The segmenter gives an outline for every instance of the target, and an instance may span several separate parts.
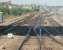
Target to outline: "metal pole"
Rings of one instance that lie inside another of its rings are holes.
[[[41,28],[40,30],[39,34],[40,32],[39,38],[40,36],[40,50],[41,50],[41,43],[42,37],[41,30],[42,32]]]
[[[2,16],[2,24],[3,22],[4,19],[3,18],[3,13]]]

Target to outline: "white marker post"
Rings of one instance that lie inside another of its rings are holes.
[[[13,33],[8,33],[7,37],[10,38],[14,38],[14,37]]]

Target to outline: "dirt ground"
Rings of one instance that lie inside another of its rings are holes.
[[[19,47],[21,43],[22,43],[24,38],[26,37],[24,36],[18,36],[14,35],[14,38],[9,38],[5,35],[6,36],[1,36],[0,39],[0,50],[18,50]],[[42,40],[41,42],[42,48],[41,50],[63,50],[63,46],[57,43],[52,39],[46,36],[44,36],[43,35]],[[22,50],[39,50],[39,42],[36,36],[31,36],[27,42],[23,45]],[[56,37],[55,37],[58,42],[59,40],[62,44],[63,42],[62,38],[58,37],[60,38]]]

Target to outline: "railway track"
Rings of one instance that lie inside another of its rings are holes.
[[[32,28],[36,26],[38,24],[39,24],[40,19],[38,18],[40,17],[36,18],[36,20],[34,19],[33,21],[31,17],[31,22],[27,22],[26,24],[30,25],[28,26],[33,26],[31,27],[30,27],[29,31],[28,31],[26,36],[22,43],[18,49],[18,50],[22,50],[22,48],[25,42],[27,42],[27,41],[30,37],[30,35]],[[41,50],[41,32],[40,35],[36,33],[35,33],[39,42],[39,50]],[[39,20],[38,21],[38,19],[39,19]],[[36,24],[36,22],[37,22],[37,23]],[[34,30],[35,30],[35,29],[34,28]]]
[[[58,34],[63,33],[58,29],[57,28],[57,27],[61,27],[61,25],[55,21],[51,16],[50,18],[46,19],[49,21],[50,25],[50,27],[54,27],[54,29],[52,29],[51,33],[55,33],[53,32],[58,33],[60,33]]]
[[[41,23],[42,19],[41,21],[42,16],[39,16],[33,20],[31,20],[33,21],[28,23],[28,24],[33,26],[33,29],[37,35],[38,38],[41,39],[42,35],[42,32],[40,30],[41,28],[39,30],[39,34],[37,34],[36,28],[41,26]],[[28,39],[30,35],[29,34],[31,33],[27,34],[27,35],[23,42],[19,48],[18,50],[22,50],[22,48],[24,44]],[[59,42],[54,38],[52,38],[54,37],[49,35],[48,37],[52,39],[59,44],[61,45],[63,44]],[[55,25],[59,25],[57,22],[52,19],[53,20],[48,20],[52,23],[51,24]],[[47,34],[51,34],[50,33],[45,27],[41,27],[47,32]],[[61,33],[55,28],[54,30],[58,33]],[[38,50],[41,50],[41,40],[38,41],[40,41],[40,49]],[[31,25],[31,23],[32,23],[32,24]],[[31,29],[30,28],[30,30],[31,30]]]
[[[10,30],[13,30],[16,26],[21,25],[24,23],[28,22],[33,16],[34,18],[34,15],[30,16],[29,16],[24,19],[20,20],[17,21],[11,24],[7,27],[3,29],[4,31],[2,32],[6,32]],[[13,26],[14,26],[14,27],[13,28]]]
[[[15,36],[14,39],[10,39],[6,40],[6,37],[4,41],[6,41],[8,42],[4,42],[1,46],[0,44],[0,50],[18,50],[18,49],[20,45],[20,43],[21,45],[23,41],[25,37],[26,36]],[[63,48],[62,44],[61,46],[59,42],[58,44],[56,41],[55,42],[54,39],[52,39],[52,38],[47,36],[43,36],[42,38],[41,45],[42,48],[40,49],[47,50],[52,50],[50,49],[55,50],[60,50],[58,49],[62,50]],[[22,50],[35,50],[33,49],[39,50],[39,43],[36,36],[31,36],[28,40],[24,45],[22,48]],[[53,36],[54,38],[55,38],[55,36]],[[1,40],[2,41],[3,43],[3,40]],[[3,38],[2,37],[2,39],[3,39]],[[8,41],[8,40],[9,40],[10,41]],[[46,41],[47,41],[47,42],[46,43]],[[51,44],[53,45],[50,45]],[[56,46],[56,47],[55,48],[55,46]],[[56,38],[55,41],[56,39],[57,40]]]
[[[49,30],[44,27],[42,27],[42,28],[41,30],[41,26],[42,26],[44,25],[40,25],[45,23],[43,23],[44,21],[42,20],[46,19],[44,17],[39,14],[40,15],[36,15],[36,17],[34,16],[30,18],[26,18],[22,23],[22,21],[18,21],[18,22],[12,24],[12,25],[16,25],[25,26],[26,23],[28,26],[33,26],[31,27],[30,27],[26,34],[26,35],[23,41],[17,50],[22,50],[22,48],[25,42],[26,43],[27,42],[31,35],[30,35],[32,28],[35,33],[37,37],[39,44],[39,50],[41,50],[41,42],[42,38],[41,40],[42,35],[42,29],[45,30],[49,36],[48,37],[52,39],[59,44],[63,45],[63,44],[59,42],[54,38],[52,38],[54,37],[49,35],[53,32],[53,34],[55,30],[55,33],[62,33],[60,31],[55,28],[54,30],[52,29],[50,29],[54,31],[50,32],[50,30]],[[51,24],[52,25],[56,25],[54,26],[58,25],[59,27],[59,24],[55,21],[52,19],[50,18],[48,19]],[[12,30],[14,30],[15,27],[11,27],[7,29],[7,31]],[[36,29],[39,28],[38,33]],[[34,17],[34,18],[33,19],[33,17]],[[6,31],[6,30],[5,29],[5,31]]]

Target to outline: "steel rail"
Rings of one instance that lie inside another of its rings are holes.
[[[22,50],[22,48],[25,42],[27,42],[30,37],[30,33],[32,28],[29,28],[29,32],[28,30],[27,34],[24,39],[23,42],[22,42],[17,50]]]
[[[34,31],[34,28],[39,24],[37,23],[32,23],[34,24],[29,30],[25,38],[22,43],[18,49],[18,50],[22,50],[22,48],[25,42],[27,42],[30,37],[30,32],[32,29],[32,27]],[[36,35],[39,43],[39,50],[41,50],[41,29],[40,31],[40,35],[35,32]],[[41,22],[39,20],[41,19],[37,18],[40,19],[36,21]]]
[[[54,40],[54,41],[62,46],[63,46],[63,43],[60,42],[56,40],[53,36],[54,35],[50,35],[50,32],[44,27],[42,27],[47,33],[49,36],[47,37],[49,37]]]

